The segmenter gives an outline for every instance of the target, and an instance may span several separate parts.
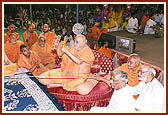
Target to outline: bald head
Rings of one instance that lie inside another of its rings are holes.
[[[78,35],[74,38],[76,39],[80,39],[84,41],[86,41],[86,37],[84,35],[80,34],[81,35]]]
[[[8,29],[10,33],[14,33],[15,29],[15,25],[14,24],[10,24],[8,27]]]
[[[77,51],[80,51],[82,48],[83,50],[83,48],[86,44],[87,42],[86,37],[83,35],[79,35],[75,37],[75,42],[74,46]]]
[[[128,61],[131,61],[136,63],[139,64],[140,60],[140,58],[138,54],[132,53],[134,54],[132,54],[128,57]]]
[[[41,33],[38,38],[38,43],[40,47],[44,47],[46,42],[46,38],[44,33]]]
[[[128,68],[134,70],[136,70],[138,67],[140,63],[140,59],[139,55],[134,53],[135,54],[131,54],[128,58],[128,62],[127,60],[128,66]]]
[[[29,24],[27,30],[31,33],[33,33],[35,26],[34,24],[30,24],[30,26]]]
[[[16,34],[12,33],[10,33],[9,36],[9,38],[8,38],[11,44],[14,45],[16,44],[17,40]]]

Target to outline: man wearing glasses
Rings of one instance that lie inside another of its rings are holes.
[[[164,101],[164,90],[162,84],[155,78],[156,72],[153,68],[148,65],[143,65],[140,70],[139,73],[139,80],[141,80],[137,86],[135,86],[135,94],[139,94],[139,96],[136,101],[136,106],[135,106],[137,111],[163,111]]]
[[[121,70],[127,73],[128,75],[128,85],[131,86],[135,86],[139,83],[138,72],[142,64],[140,63],[140,59],[139,55],[134,53],[135,54],[131,54],[128,58],[128,59],[127,63],[123,64],[119,67],[114,70],[114,71]]]
[[[164,92],[163,87],[159,81],[155,78],[156,72],[153,68],[148,65],[142,65],[138,73],[139,75],[139,80],[140,80],[139,84],[134,87],[127,85],[128,78],[127,73],[124,72],[120,70],[115,71],[110,74],[109,75],[108,79],[102,79],[101,77],[97,76],[96,75],[95,79],[103,81],[113,88],[114,90],[114,92],[112,96],[108,106],[106,107],[92,107],[91,110],[92,111],[137,111],[149,112],[154,111],[163,111],[164,106]],[[138,95],[138,97],[136,100],[134,99],[133,98],[134,95]]]
[[[133,87],[132,87],[127,84],[128,80],[128,76],[127,73],[124,72],[120,70],[116,71],[115,71],[111,73],[110,78],[109,80],[105,80],[101,79],[103,81],[108,84],[110,84],[110,88],[111,86],[114,90],[113,94],[111,98],[108,106],[106,107],[92,107],[90,111],[106,111],[110,112],[123,111],[127,112],[128,111],[135,111],[135,101],[133,97]],[[99,78],[101,77],[96,77]]]

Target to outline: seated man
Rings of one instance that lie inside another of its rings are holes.
[[[142,64],[140,62],[140,58],[138,54],[131,54],[128,58],[128,59],[127,63],[123,64],[119,67],[114,70],[114,71],[121,70],[127,73],[128,75],[128,85],[133,86],[137,85],[139,83],[138,72]]]
[[[132,14],[132,16],[128,21],[128,25],[127,23],[126,29],[128,32],[135,33],[138,31],[138,19],[136,18],[136,14]]]
[[[154,14],[151,14],[149,17],[149,19],[146,24],[145,26],[144,33],[145,34],[155,34],[155,28],[157,23],[154,21]]]
[[[9,39],[8,40],[9,34],[14,33],[16,36],[17,40],[19,40],[19,33],[15,32],[15,26],[12,22],[8,27],[8,33],[7,31],[4,35],[4,43],[6,43]]]
[[[164,107],[164,89],[161,83],[155,78],[156,72],[151,66],[147,65],[143,65],[140,70],[139,72],[139,76],[141,81],[136,87],[135,85],[136,90],[135,94],[139,94],[139,96],[136,101],[136,110],[139,111],[163,111]],[[144,82],[144,84],[143,86],[141,82]]]
[[[40,73],[44,73],[44,72],[49,70],[48,68],[44,67],[41,63],[40,59],[38,55],[35,51],[30,51],[27,45],[24,44],[20,46],[20,50],[21,52],[20,57],[18,61],[18,66],[21,67],[25,68],[31,72],[32,72],[32,74],[36,76],[38,79],[38,75],[42,74]]]
[[[34,24],[30,24],[30,26],[29,24],[27,29],[23,34],[23,38],[24,44],[28,45],[31,49],[31,47],[35,42],[37,42],[38,36],[36,32],[34,31],[35,25]]]
[[[141,19],[140,23],[141,27],[141,31],[144,32],[144,29],[146,24],[149,19],[149,10],[145,10],[144,14]]]
[[[116,18],[114,18],[114,23],[115,25],[107,30],[109,32],[118,31],[118,25],[116,21]]]
[[[97,51],[102,53],[103,53],[103,54],[112,59],[112,55],[111,51],[108,47],[108,41],[102,41],[101,44],[101,48]]]
[[[44,34],[45,33],[41,33],[38,38],[37,42],[31,47],[31,50],[36,52],[38,55],[40,59],[42,64],[47,68],[49,69],[53,69],[55,65],[55,62],[54,55],[52,55],[51,50],[52,50],[50,45],[47,43],[46,42],[46,38]]]
[[[80,94],[82,94],[84,95],[89,93],[98,82],[93,82],[97,80],[95,80],[87,79],[90,73],[90,68],[93,63],[93,62],[95,59],[94,55],[92,51],[86,44],[86,39],[84,35],[77,35],[75,39],[75,44],[72,46],[68,47],[68,49],[67,49],[64,47],[62,47],[62,50],[64,53],[62,57],[62,59],[61,68],[59,69],[51,70],[40,75],[39,77],[43,79],[39,79],[39,83],[40,82],[43,84],[48,86],[49,87],[55,87],[60,86],[69,91],[76,91]],[[47,79],[44,79],[45,78]]]
[[[93,39],[98,40],[101,33],[101,30],[98,28],[96,23],[93,25],[92,26],[88,31],[88,38],[92,38]]]
[[[106,107],[93,107],[92,106],[91,111],[109,111],[107,112],[114,111],[112,112],[119,111],[117,112],[122,111],[135,111],[135,101],[133,97],[133,88],[127,84],[128,80],[128,76],[127,73],[126,73],[122,71],[119,70],[117,71],[112,72],[112,78],[111,78],[112,80],[102,80],[109,84],[109,81],[111,82],[111,87],[114,88],[114,91],[108,106]],[[101,78],[101,79],[104,77],[100,77],[97,79]]]
[[[68,41],[66,43],[67,46],[71,46],[72,44],[69,43],[74,43],[73,37],[72,37],[70,29],[69,31],[68,29],[67,34],[68,35],[64,36],[64,40]]]
[[[4,75],[8,75],[12,73],[15,73],[17,71],[18,67],[16,63],[12,63],[8,58],[4,52]]]
[[[10,33],[8,37],[9,40],[5,43],[4,47],[5,53],[8,59],[13,63],[17,63],[17,62],[19,58],[20,52],[20,48],[19,50],[20,47],[23,43],[19,40],[17,40],[17,38],[15,34],[16,33]]]
[[[55,33],[50,31],[50,28],[48,24],[44,24],[43,27],[43,32],[45,33],[46,39],[46,43],[48,43],[52,48],[52,44],[56,34]]]

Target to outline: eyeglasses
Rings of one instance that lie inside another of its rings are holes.
[[[127,64],[130,65],[135,62],[129,61],[128,60]]]
[[[118,83],[120,81],[117,79],[111,79],[110,82],[113,83]]]

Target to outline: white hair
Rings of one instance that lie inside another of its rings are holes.
[[[120,75],[119,78],[120,80],[125,82],[126,85],[128,82],[128,74],[125,72],[121,70],[118,70],[111,73],[114,74],[116,77],[116,75]]]
[[[142,65],[141,68],[143,68],[143,67],[147,68],[147,71],[152,73],[152,76],[155,77],[156,75],[156,70],[152,67],[148,65]],[[147,67],[145,67],[145,66],[146,66]]]
[[[131,55],[130,53],[129,58],[133,57],[135,62],[138,63],[140,62],[140,58],[138,54],[134,53],[132,54]]]
[[[151,72],[153,77],[157,76],[156,75],[156,70],[153,68],[151,67],[147,69],[149,70],[147,71]]]

